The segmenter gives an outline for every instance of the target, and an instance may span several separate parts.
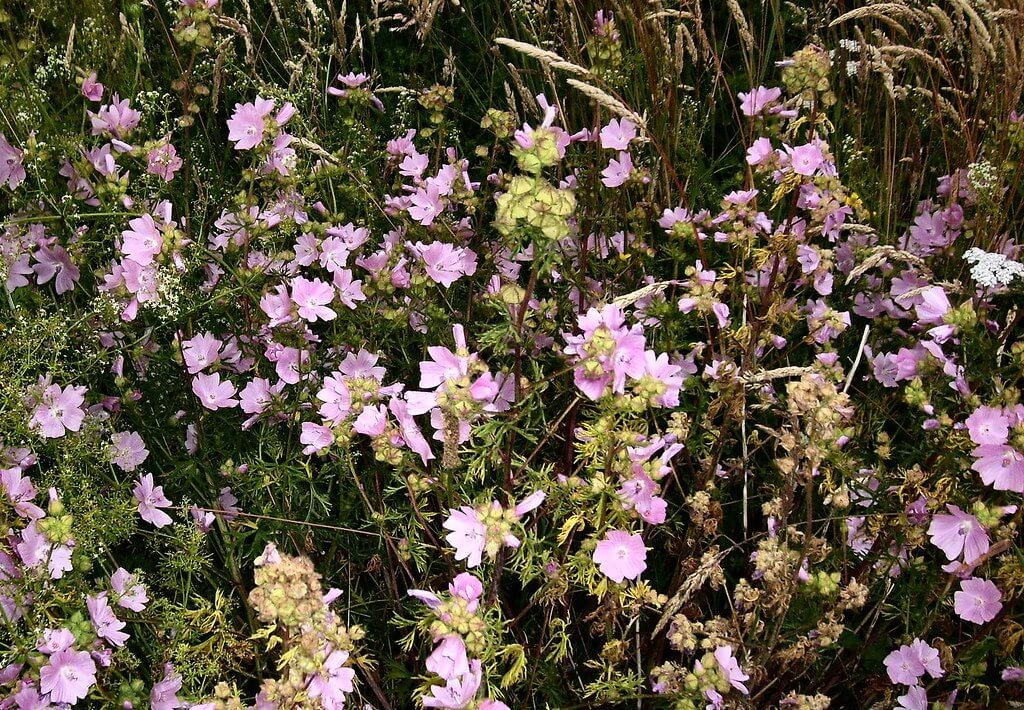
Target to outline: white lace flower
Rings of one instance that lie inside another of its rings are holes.
[[[963,259],[972,264],[971,276],[979,285],[991,288],[1008,285],[1016,277],[1024,277],[1024,264],[1010,259],[1001,254],[987,252],[975,247],[965,252]]]

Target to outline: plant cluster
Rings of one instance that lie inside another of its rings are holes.
[[[995,0],[877,3],[841,13],[817,3],[485,2],[294,3],[217,0],[83,3],[69,14],[43,0],[0,11],[0,277],[4,292],[0,323],[0,708],[96,707],[228,709],[398,707],[499,710],[515,707],[983,707],[1024,698],[1024,548],[1020,543],[1024,466],[1022,206],[1024,12]]]

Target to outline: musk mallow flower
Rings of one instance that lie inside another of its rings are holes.
[[[96,665],[88,651],[77,651],[72,648],[67,648],[50,655],[48,663],[39,670],[40,691],[48,697],[51,703],[64,703],[72,705],[85,698],[96,681]]]
[[[646,368],[645,351],[645,339],[642,329],[638,324],[628,329],[625,324],[625,315],[619,306],[610,304],[600,309],[590,308],[587,313],[579,317],[578,323],[583,335],[564,334],[567,344],[564,353],[575,357],[574,380],[577,387],[592,400],[599,400],[610,385],[613,393],[623,394],[627,377],[636,378],[642,376]]]
[[[145,586],[133,575],[124,568],[119,567],[111,576],[110,582],[114,595],[115,602],[120,606],[133,611],[140,612],[144,610],[149,600]]]
[[[313,699],[319,699],[323,708],[344,708],[346,695],[354,691],[355,670],[345,663],[349,660],[349,653],[344,650],[336,649],[331,652],[308,684],[308,696]]]
[[[599,134],[601,147],[605,149],[623,150],[627,150],[629,145],[637,136],[637,126],[627,118],[618,119],[612,118],[607,125],[602,128]]]
[[[147,157],[147,173],[161,178],[166,182],[173,180],[175,173],[182,168],[183,162],[174,145],[169,142],[165,142],[149,151]]]
[[[435,184],[430,184],[425,187],[418,188],[409,199],[408,214],[415,220],[425,226],[431,225],[444,208],[439,190]]]
[[[464,572],[457,575],[449,585],[449,592],[453,598],[458,598],[464,605],[467,612],[471,614],[475,613],[479,606],[479,600],[483,593],[483,586],[479,579],[469,572]],[[422,601],[433,610],[439,610],[442,606],[442,599],[428,590],[410,589],[407,594]]]
[[[446,681],[466,674],[470,671],[466,647],[462,637],[457,634],[448,634],[443,637],[426,661],[427,670],[439,676]]]
[[[598,542],[593,554],[593,560],[603,574],[616,583],[620,583],[627,579],[634,580],[638,578],[647,567],[646,563],[647,551],[641,535],[617,530],[609,530],[602,540]]]
[[[1024,493],[1024,454],[1009,445],[984,445],[976,447],[971,453],[976,459],[970,468],[978,473],[983,482],[997,490],[1006,490],[1018,493]]]
[[[145,443],[136,430],[130,432],[116,432],[111,436],[110,455],[111,462],[126,472],[134,471],[137,467],[145,461],[150,452],[145,448]]]
[[[164,669],[164,674],[161,680],[154,684],[150,694],[150,710],[175,710],[186,706],[177,696],[177,693],[181,690],[183,682],[181,675],[177,673],[169,662]]]
[[[513,526],[525,515],[540,505],[546,497],[545,492],[537,490],[511,509],[503,508],[497,500],[474,508],[467,506],[449,510],[449,516],[443,524],[444,528],[451,531],[445,538],[456,549],[455,556],[457,560],[465,559],[468,567],[472,568],[480,565],[484,551],[493,560],[502,546],[518,548],[521,542],[512,532]]]
[[[181,341],[181,354],[188,373],[194,375],[200,373],[208,367],[217,363],[220,357],[223,342],[211,333],[207,332],[197,335],[187,340]]]
[[[300,443],[305,445],[302,451],[303,455],[309,455],[320,452],[328,448],[334,441],[334,435],[332,430],[326,426],[312,422],[303,422],[301,426]]]
[[[919,639],[915,639],[910,645],[904,645],[888,654],[884,660],[888,675],[892,683],[910,686],[917,685],[920,678],[926,673],[933,678],[939,678],[944,674],[940,663],[938,650]]]
[[[101,100],[105,88],[103,84],[97,81],[97,73],[94,71],[83,79],[81,86],[81,95],[90,101],[97,102]]]
[[[37,261],[32,267],[39,285],[44,284],[53,279],[57,295],[73,290],[80,277],[80,269],[74,264],[68,251],[60,245],[40,246],[32,256]]]
[[[37,492],[30,478],[22,475],[21,467],[12,467],[10,468],[0,469],[0,484],[15,512],[20,517],[35,520],[45,517],[45,512],[32,502]]]
[[[925,325],[942,325],[945,317],[952,307],[945,290],[940,286],[932,286],[921,291],[919,295],[921,300],[915,306],[918,322]]]
[[[746,153],[746,160],[749,165],[756,166],[771,160],[776,155],[769,138],[765,137],[760,137],[751,144]]]
[[[298,307],[297,312],[300,317],[310,322],[320,320],[329,321],[335,319],[337,315],[335,311],[328,306],[333,300],[335,296],[334,286],[317,278],[311,280],[301,277],[295,277],[291,283],[291,299]]]
[[[164,494],[161,486],[154,486],[154,480],[152,474],[144,474],[137,481],[132,493],[138,502],[137,510],[141,518],[157,527],[161,528],[172,523],[172,519],[161,508],[171,507],[172,503]]]
[[[925,689],[917,684],[908,688],[907,693],[897,697],[898,703],[896,707],[902,710],[928,710],[929,706]]]
[[[794,147],[786,146],[786,153],[791,169],[797,174],[808,177],[814,176],[825,162],[824,156],[819,146],[812,142],[804,145]]]
[[[927,532],[933,544],[944,552],[948,560],[955,560],[963,553],[965,563],[972,564],[989,550],[990,540],[984,528],[977,518],[954,505],[948,503],[949,514],[938,514],[933,517]]]
[[[26,174],[23,164],[24,152],[10,144],[4,134],[0,133],[0,185],[6,184],[12,191],[25,180]]]
[[[777,87],[767,88],[763,86],[759,86],[746,93],[742,92],[737,93],[741,101],[740,106],[743,115],[750,117],[757,116],[769,112],[782,95],[782,89]]]
[[[1007,443],[1012,419],[1000,407],[982,406],[976,409],[965,421],[972,442],[979,446],[990,445],[1001,445]]]
[[[474,700],[482,682],[482,664],[480,660],[473,659],[470,663],[469,671],[459,676],[448,679],[445,686],[431,685],[429,695],[422,697],[421,702],[425,708],[442,708],[446,710],[461,710],[468,707]]]
[[[261,144],[268,130],[268,117],[275,107],[274,100],[264,99],[258,95],[252,103],[236,104],[231,118],[227,122],[229,132],[228,139],[234,143],[235,150],[247,150],[255,148]],[[286,124],[296,112],[292,103],[285,103],[272,120],[274,126],[280,127]]]
[[[73,541],[66,544],[52,544],[48,538],[37,526],[37,522],[33,521],[21,531],[21,541],[14,544],[14,549],[25,566],[33,568],[44,566],[52,579],[61,579],[64,573],[72,570],[72,563],[71,558]]]
[[[1002,596],[999,589],[992,581],[975,577],[971,577],[960,581],[960,590],[954,594],[954,609],[958,616],[967,621],[977,624],[984,624],[995,618],[1002,608],[1001,600]]]
[[[683,368],[671,362],[668,353],[658,354],[647,349],[644,354],[644,372],[634,383],[633,390],[636,395],[647,401],[648,405],[673,408],[679,406],[679,394],[685,378],[681,373]]]
[[[211,374],[198,373],[192,380],[192,390],[205,408],[215,411],[221,408],[229,408],[238,406],[239,401],[235,396],[238,390],[229,380],[221,381],[220,374],[215,372]]]
[[[463,276],[471,276],[476,272],[477,264],[476,255],[472,250],[437,241],[426,245],[420,241],[410,247],[423,262],[425,272],[431,280],[447,288]]]
[[[132,108],[128,99],[120,99],[119,95],[115,94],[110,104],[101,106],[97,112],[88,111],[90,119],[92,136],[106,135],[116,139],[124,140],[130,132],[136,128],[141,118],[141,112]]]
[[[634,170],[632,159],[630,154],[625,151],[619,151],[617,158],[611,158],[608,164],[601,173],[602,177],[602,183],[609,188],[615,188],[620,186],[627,182],[633,174]]]
[[[56,384],[50,384],[45,387],[34,409],[29,421],[29,427],[45,438],[60,438],[68,431],[75,432],[79,431],[86,414],[83,408],[86,387],[72,385],[62,388]]]
[[[725,679],[729,682],[731,686],[745,695],[750,694],[747,688],[743,682],[749,680],[749,676],[743,672],[737,660],[733,654],[733,650],[731,646],[724,645],[716,648],[714,653],[714,657]]]
[[[114,646],[123,646],[130,636],[121,630],[127,625],[117,618],[109,604],[106,592],[93,596],[87,596],[86,601],[89,614],[96,635]]]
[[[620,497],[624,509],[633,510],[646,522],[650,524],[662,524],[666,518],[667,504],[665,500],[656,494],[659,486],[641,469],[631,478],[625,481],[617,491]]]

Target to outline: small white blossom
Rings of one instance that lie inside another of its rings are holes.
[[[976,247],[970,249],[965,253],[963,258],[972,264],[971,271],[972,278],[980,285],[991,288],[1008,285],[1016,277],[1024,277],[1024,264],[1010,259],[1001,254],[986,252]]]

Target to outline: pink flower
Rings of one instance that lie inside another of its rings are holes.
[[[419,242],[412,246],[414,250],[423,261],[427,275],[435,282],[447,288],[464,275],[473,275],[476,271],[476,254],[470,250],[441,242],[434,242],[428,245]]]
[[[790,160],[790,164],[794,172],[800,175],[811,177],[821,168],[824,161],[824,157],[820,148],[812,142],[804,145],[793,148],[787,146],[787,153]]]
[[[69,386],[63,389],[57,383],[46,387],[29,421],[29,427],[37,431],[45,438],[61,438],[67,431],[78,432],[86,414],[82,407],[86,390],[84,386]]]
[[[263,413],[272,402],[275,395],[280,393],[281,387],[277,385],[271,386],[269,380],[262,378],[253,378],[243,389],[239,394],[241,408],[245,413],[254,415]]]
[[[35,520],[45,517],[45,512],[32,502],[37,493],[29,477],[22,475],[20,467],[13,467],[0,470],[0,482],[16,514],[20,517]]]
[[[51,247],[41,246],[33,255],[37,262],[33,267],[39,284],[46,283],[55,278],[55,291],[59,295],[72,290],[80,277],[80,270],[72,261],[69,253],[63,247],[56,245]]]
[[[599,310],[592,308],[578,319],[579,327],[584,331],[581,336],[566,334],[566,354],[576,356],[578,364],[574,370],[574,379],[577,387],[592,400],[600,399],[610,384],[613,393],[622,394],[625,390],[626,377],[638,378],[644,373],[646,366],[644,353],[645,339],[642,328],[638,325],[628,329],[625,325],[625,315],[618,306],[611,304]]]
[[[780,88],[768,88],[761,86],[753,89],[748,93],[739,92],[738,96],[741,101],[740,108],[744,115],[751,117],[765,113],[767,109],[781,97],[782,92]]]
[[[181,342],[182,358],[189,374],[198,374],[208,367],[218,362],[223,342],[208,332],[206,332]]]
[[[615,582],[620,583],[627,579],[636,580],[646,568],[646,562],[647,552],[640,534],[633,535],[624,531],[612,530],[607,532],[604,539],[597,543],[593,556],[594,561],[598,566],[601,572]]]
[[[681,375],[682,367],[671,363],[667,353],[658,354],[649,350],[644,352],[644,372],[640,381],[646,381],[651,388],[652,394],[652,403],[664,407],[674,408],[679,406],[679,395],[684,379]]]
[[[323,403],[319,409],[320,415],[326,420],[330,421],[334,424],[339,424],[347,417],[351,410],[351,393],[340,371],[325,377],[323,386],[316,396]]]
[[[939,652],[920,639],[915,639],[911,645],[903,645],[898,649],[890,653],[884,660],[891,683],[913,686],[918,684],[919,678],[927,672],[933,678],[941,677],[943,673],[939,660]]]
[[[355,670],[345,664],[349,657],[349,652],[342,650],[335,650],[330,653],[320,669],[309,682],[308,689],[308,696],[313,699],[319,699],[321,708],[341,710],[344,706],[346,695],[354,691]]]
[[[928,530],[931,542],[942,550],[946,555],[948,560],[954,560],[963,552],[965,563],[971,564],[988,551],[990,543],[989,538],[984,528],[976,518],[954,505],[946,505],[951,514],[939,514],[934,516]]]
[[[749,680],[749,675],[745,674],[740,667],[738,662],[733,655],[733,650],[731,646],[720,646],[715,649],[714,656],[721,671],[732,687],[738,690],[745,695],[750,694],[743,681]]]
[[[97,72],[91,72],[83,81],[81,87],[81,92],[83,96],[90,101],[97,102],[101,100],[104,90],[104,84],[97,82]]]
[[[26,174],[23,164],[24,152],[10,144],[4,135],[0,132],[0,185],[7,184],[12,191],[25,180]]]
[[[465,643],[459,634],[450,634],[443,637],[435,649],[427,659],[426,664],[427,670],[447,681],[466,674],[470,671]]]
[[[141,118],[141,113],[131,107],[128,99],[121,100],[119,95],[115,94],[110,104],[101,106],[98,112],[89,111],[92,136],[104,135],[123,140],[138,124]]]
[[[410,197],[408,212],[411,217],[422,225],[429,226],[443,210],[438,188],[434,183],[419,189]]]
[[[36,521],[32,521],[21,533],[21,541],[15,544],[15,549],[22,561],[26,567],[35,568],[45,565],[47,571],[52,579],[61,579],[64,573],[72,569],[71,554],[71,548],[66,545],[55,545],[49,542],[45,534],[38,529]]]
[[[314,322],[318,320],[330,321],[336,318],[337,313],[326,305],[333,301],[335,294],[333,286],[316,278],[309,280],[302,277],[296,277],[291,283],[291,298],[298,306],[298,315],[309,322]]]
[[[221,408],[229,408],[237,406],[239,402],[235,395],[237,391],[234,385],[228,380],[221,382],[220,373],[205,374],[199,373],[192,380],[192,390],[205,408],[215,411]]]
[[[130,432],[116,432],[111,436],[112,462],[124,471],[129,472],[133,471],[148,457],[149,452],[145,447],[145,442],[136,431]]]
[[[746,155],[747,163],[753,166],[759,165],[767,161],[775,154],[770,139],[766,137],[759,137],[748,149]]]
[[[105,592],[95,596],[87,596],[86,601],[92,624],[96,634],[113,645],[120,647],[128,640],[129,635],[121,630],[127,625],[117,618],[109,605],[106,593]]]
[[[602,182],[606,187],[611,188],[619,187],[627,181],[631,176],[633,172],[633,165],[631,157],[629,153],[621,150],[618,155],[618,159],[612,158],[607,166],[602,172]]]
[[[601,147],[605,149],[627,150],[630,142],[637,137],[636,125],[627,118],[613,119],[607,125],[603,127],[599,134]]]
[[[909,687],[907,693],[897,698],[898,702],[897,708],[904,710],[928,710],[929,706],[928,704],[926,691],[920,686],[914,685]]]
[[[149,600],[145,586],[137,581],[135,577],[124,568],[119,567],[110,578],[111,586],[115,594],[116,603],[120,606],[133,611],[140,612],[144,610]]]
[[[150,696],[150,710],[173,710],[185,707],[185,703],[178,699],[177,694],[181,689],[183,681],[180,674],[175,673],[173,666],[169,663],[165,666],[163,678],[153,686]]]
[[[303,422],[301,427],[300,442],[306,445],[302,451],[304,455],[309,455],[314,453],[318,453],[329,447],[334,441],[333,431],[328,427],[311,422]]]
[[[466,559],[467,567],[472,568],[480,565],[486,541],[487,529],[475,510],[468,506],[463,506],[457,510],[452,509],[447,520],[443,523],[443,527],[451,531],[445,538],[452,546],[456,548],[455,555],[456,560]]]
[[[1010,424],[1010,419],[1001,408],[985,406],[977,408],[965,422],[972,441],[978,445],[1001,445],[1007,442]]]
[[[266,128],[266,117],[274,110],[274,100],[264,99],[258,95],[253,103],[236,104],[232,116],[227,122],[229,132],[228,139],[235,143],[235,150],[247,150],[255,148],[262,142]]]
[[[943,288],[939,286],[933,286],[922,291],[919,295],[922,301],[915,305],[918,320],[921,324],[930,325],[942,325],[944,316],[951,310],[951,305]]]
[[[173,144],[165,143],[151,150],[147,157],[147,173],[163,178],[164,182],[169,182],[173,179],[175,174],[183,165],[183,161],[178,155]]]
[[[129,221],[129,229],[122,232],[123,240],[121,250],[125,257],[141,265],[147,265],[153,262],[154,258],[160,253],[164,242],[163,237],[150,213]]]
[[[96,665],[87,651],[78,651],[68,648],[50,655],[48,664],[42,667],[39,672],[41,692],[48,695],[50,702],[74,704],[86,697],[90,689],[96,682]]]
[[[962,619],[977,624],[984,624],[995,618],[1002,608],[1000,590],[992,581],[974,577],[960,581],[960,590],[954,594],[954,610]]]
[[[417,152],[414,147],[411,153],[405,156],[399,166],[399,173],[405,176],[417,179],[421,178],[424,171],[429,166],[429,156]]]
[[[628,510],[635,510],[646,523],[653,524],[660,524],[664,522],[666,517],[667,505],[666,501],[657,495],[658,487],[656,483],[640,469],[633,478],[627,481],[617,490],[623,501],[623,507]]]
[[[422,698],[423,706],[429,708],[443,708],[447,710],[461,710],[468,707],[475,697],[482,681],[482,662],[474,659],[470,664],[469,672],[449,680],[445,686],[431,685],[430,689],[431,694]]]
[[[273,327],[296,320],[293,311],[293,303],[284,284],[276,284],[274,292],[264,294],[260,300],[260,308],[269,317],[269,326]]]
[[[537,490],[526,497],[515,506],[513,511],[516,518],[520,518],[539,507],[546,498],[546,493],[541,490]]]
[[[353,280],[353,272],[348,269],[342,269],[334,273],[333,280],[333,284],[336,290],[338,300],[344,305],[350,309],[354,310],[358,303],[366,300],[366,296],[362,289],[362,280]]]
[[[984,445],[975,448],[971,453],[976,459],[971,468],[978,472],[983,482],[997,490],[1006,490],[1024,494],[1024,455],[1009,445]]]
[[[172,502],[164,496],[162,486],[154,486],[154,480],[152,474],[145,474],[137,481],[132,493],[138,502],[137,510],[141,518],[159,528],[172,524],[172,518],[160,509],[172,506]]]
[[[401,440],[408,448],[419,455],[424,465],[434,457],[429,445],[408,409],[408,403],[400,397],[396,396],[390,400],[388,407],[398,420],[402,435]]]

